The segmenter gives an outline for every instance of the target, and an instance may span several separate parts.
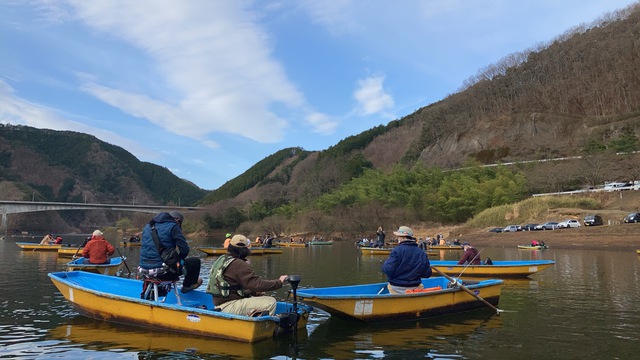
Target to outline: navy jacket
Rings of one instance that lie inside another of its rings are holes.
[[[414,241],[403,241],[391,251],[389,258],[385,261],[382,267],[383,272],[388,276],[388,282],[392,285],[406,287],[413,287],[421,284],[421,278],[427,278],[431,276],[432,272],[428,258],[424,250],[420,249]]]
[[[177,247],[179,251],[179,258],[184,259],[188,254],[190,249],[179,225],[168,213],[164,212],[154,217],[152,221],[155,222],[155,227],[157,231],[159,240],[162,246],[167,247]],[[148,223],[143,230],[142,234],[140,256],[140,262],[139,266],[146,269],[161,268],[163,263],[151,234],[151,227]]]

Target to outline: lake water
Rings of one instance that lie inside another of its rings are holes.
[[[634,250],[624,251],[549,250],[535,251],[506,248],[483,248],[480,256],[501,260],[552,259],[557,265],[529,278],[505,281],[499,306],[504,312],[497,316],[493,310],[480,310],[454,316],[445,316],[417,322],[392,322],[370,325],[334,318],[320,310],[312,314],[307,330],[295,343],[288,337],[251,344],[196,337],[92,320],[79,315],[56,289],[47,276],[48,272],[64,270],[67,259],[59,259],[56,252],[21,251],[14,243],[25,239],[0,239],[0,358],[131,359],[217,359],[240,358],[281,359],[557,359],[637,359],[640,349],[640,258]],[[282,274],[299,274],[303,277],[299,287],[344,285],[386,281],[380,269],[385,256],[362,256],[351,242],[305,248],[285,248],[283,254],[250,257],[255,272],[274,279]],[[119,248],[132,271],[137,265],[139,248]],[[445,260],[457,259],[461,252],[443,250],[437,258]],[[202,276],[206,279],[214,258],[203,257]],[[280,299],[286,299],[286,288],[274,293]],[[204,241],[194,240],[190,246],[198,245]]]

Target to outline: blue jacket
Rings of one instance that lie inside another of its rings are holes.
[[[388,276],[388,282],[392,285],[406,287],[412,287],[420,285],[421,279],[430,277],[432,273],[430,263],[424,250],[420,249],[414,241],[404,241],[392,250],[389,257],[384,263],[382,267],[383,272]]]
[[[158,268],[162,267],[163,262],[151,234],[151,223],[155,223],[155,227],[157,231],[158,238],[162,246],[167,247],[177,247],[179,251],[179,257],[182,259],[186,258],[190,250],[185,238],[179,225],[168,213],[164,212],[154,217],[150,223],[145,226],[142,233],[140,256],[140,262],[139,266],[146,269]]]

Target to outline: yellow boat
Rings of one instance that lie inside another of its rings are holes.
[[[73,258],[74,256],[79,257],[77,256],[82,256],[82,252],[83,248],[78,249],[77,247],[62,247],[57,249],[58,257]]]
[[[640,254],[640,249],[637,249],[636,251],[639,256]]]
[[[270,338],[286,329],[292,329],[297,318],[298,329],[305,329],[311,307],[303,304],[298,304],[296,317],[291,303],[278,302],[276,309],[276,316],[263,316],[253,317],[237,315],[216,311],[210,294],[200,290],[193,290],[185,294],[175,290],[170,292],[160,301],[140,299],[143,281],[113,276],[105,276],[82,271],[48,273],[53,283],[66,299],[73,304],[77,311],[88,317],[113,322],[147,327],[151,329],[158,329],[201,336],[230,339],[247,342],[254,342]]]
[[[203,246],[199,246],[195,248],[201,251],[210,256],[217,256],[222,255],[227,253],[227,249],[223,248],[223,247]]]
[[[518,249],[527,250],[542,250],[547,249],[550,247],[546,245],[517,245]]]
[[[201,251],[210,256],[217,256],[222,255],[227,253],[227,249],[220,247],[200,246],[195,248]],[[278,254],[282,254],[284,250],[277,248],[269,248],[255,247],[257,248],[252,247],[251,249],[250,255],[255,255]]]
[[[394,249],[390,248],[384,248],[364,247],[360,247],[360,251],[361,250],[363,255],[384,255],[388,256],[391,252]],[[438,256],[438,251],[425,250],[425,253],[429,256]]]
[[[278,246],[282,247],[286,247],[299,248],[308,247],[309,245],[310,244],[306,243],[288,242],[278,242]]]
[[[79,258],[67,263],[67,271],[85,271],[94,273],[99,274],[108,275],[112,276],[117,274],[124,266],[124,262],[123,258],[117,257],[110,258],[109,263],[103,264],[85,264],[84,262],[85,258],[81,257]]]
[[[491,277],[525,277],[531,275],[548,268],[554,265],[556,261],[550,260],[497,261],[493,260],[491,265],[458,265],[456,261],[439,261],[435,260],[431,262],[431,266],[438,269],[444,273],[449,275],[462,276]]]
[[[15,244],[21,248],[22,250],[37,251],[56,251],[60,248],[64,246],[63,244],[45,244],[25,242],[16,242]]]
[[[121,247],[140,247],[141,245],[141,241],[137,242],[133,242],[121,241],[120,244]]]
[[[280,248],[276,247],[267,248],[259,247],[255,248],[253,247],[250,249],[252,254],[256,249],[258,249],[262,251],[264,255],[275,254],[283,254],[284,250]]]
[[[433,250],[461,250],[463,249],[461,245],[427,245],[428,249]]]
[[[434,277],[421,280],[424,287],[422,291],[404,294],[389,294],[386,283],[381,283],[321,288],[300,289],[296,292],[300,300],[313,305],[337,316],[369,322],[385,321],[399,319],[419,319],[439,315],[452,314],[488,306],[459,286],[449,287],[453,283],[445,277]],[[503,281],[494,279],[470,282],[463,281],[462,285],[468,290],[493,305],[498,305]]]

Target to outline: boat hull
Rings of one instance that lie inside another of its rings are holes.
[[[125,247],[139,247],[141,246],[141,242],[140,241],[136,242],[131,242],[121,241],[120,244],[120,246]]]
[[[311,241],[309,244],[309,245],[314,246],[329,245],[333,245],[333,241]]]
[[[456,261],[431,261],[431,266],[438,269],[444,273],[450,275],[459,276],[472,276],[489,278],[494,277],[502,278],[505,277],[526,277],[546,269],[554,265],[556,261],[550,260],[540,260],[538,261],[493,261],[493,265],[458,265]]]
[[[279,318],[274,316],[265,316],[255,317],[241,316],[215,311],[211,295],[197,289],[185,294],[179,294],[180,305],[175,291],[168,292],[164,302],[140,299],[142,281],[116,277],[108,277],[79,271],[69,272],[50,273],[49,276],[54,284],[66,299],[73,304],[76,309],[85,316],[110,322],[123,323],[201,336],[222,338],[248,342],[253,342],[273,337],[279,326]],[[297,309],[301,317],[297,327],[304,330],[311,307],[300,304]],[[291,304],[279,302],[277,306],[277,313],[291,311]]]
[[[48,245],[36,243],[22,242],[16,242],[15,244],[21,248],[22,250],[37,251],[56,251],[60,248],[63,247],[63,244],[50,244]]]
[[[433,250],[461,250],[463,249],[462,246],[458,245],[428,245],[428,249]]]
[[[67,271],[84,271],[99,274],[112,276],[117,274],[124,266],[124,262],[122,258],[117,257],[111,258],[109,264],[83,264],[85,258],[81,257],[77,259],[67,263]]]
[[[300,243],[282,242],[278,242],[278,246],[283,247],[302,248],[307,247],[310,245],[307,243]]]
[[[73,248],[67,247],[57,248],[58,257],[71,258],[75,256],[81,256],[83,248],[78,249],[77,247]]]
[[[527,250],[542,250],[550,248],[548,247],[550,246],[544,245],[533,246],[531,245],[518,245],[518,249]]]
[[[196,247],[197,250],[201,251],[210,256],[217,256],[222,255],[227,253],[227,249],[220,247],[198,246],[200,247]]]
[[[362,254],[367,255],[384,255],[388,256],[391,252],[394,249],[390,248],[382,248],[364,247],[360,247]],[[439,251],[425,250],[425,253],[429,256],[436,256],[440,253],[437,252]]]
[[[377,322],[398,319],[402,320],[419,319],[442,315],[451,314],[487,307],[488,306],[458,287],[446,287],[450,283],[445,277],[435,277],[421,280],[426,289],[441,286],[441,290],[430,291],[406,294],[389,294],[385,283],[312,289],[298,289],[297,294],[301,300],[324,310],[334,315],[350,319],[355,319],[367,322]],[[486,280],[485,281],[467,285],[469,289],[493,305],[498,305],[503,280]]]
[[[277,254],[282,254],[284,249],[276,248],[264,248],[260,247],[254,248],[252,246],[250,255],[254,255],[254,256],[258,255]],[[223,255],[227,253],[227,249],[220,247],[213,247],[202,246],[195,248],[201,251],[210,256],[218,256]]]

